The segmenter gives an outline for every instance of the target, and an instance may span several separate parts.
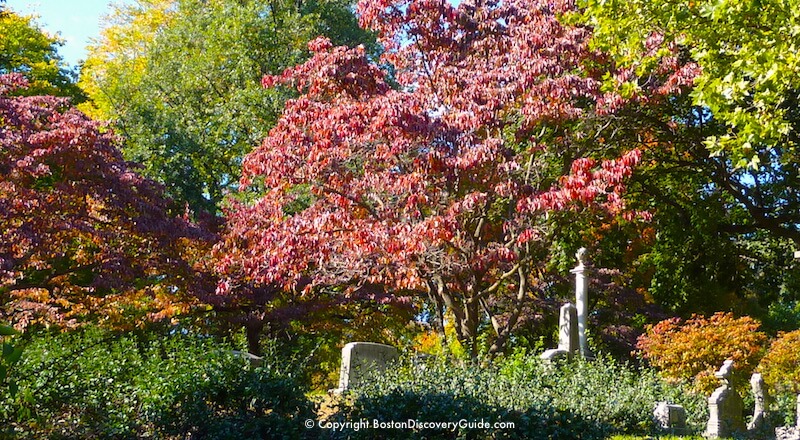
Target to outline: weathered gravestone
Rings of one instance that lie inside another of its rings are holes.
[[[680,405],[669,404],[665,401],[657,403],[653,413],[653,419],[658,430],[674,434],[680,434],[686,432],[686,426],[687,416],[684,407]]]
[[[399,357],[399,351],[394,347],[382,344],[365,342],[352,342],[345,345],[342,350],[342,362],[340,371],[339,386],[334,392],[339,393],[346,391],[359,385],[369,376],[386,370],[387,366],[396,361]]]
[[[754,373],[751,377],[750,382],[755,404],[753,416],[747,427],[748,431],[755,432],[763,431],[769,429],[767,425],[767,415],[766,411],[768,406],[768,400],[769,398],[764,381],[760,373]]]
[[[720,370],[715,373],[716,377],[721,380],[722,385],[715,390],[708,400],[709,410],[709,418],[706,430],[704,436],[708,438],[722,438],[729,437],[735,433],[740,433],[745,432],[746,428],[742,417],[743,407],[743,403],[741,398],[729,384],[729,378],[732,372],[733,364],[733,360],[726,360]]]
[[[559,320],[559,341],[558,348],[547,350],[539,357],[544,360],[551,361],[565,357],[571,357],[575,354],[579,347],[577,312],[576,307],[570,303],[561,306]]]

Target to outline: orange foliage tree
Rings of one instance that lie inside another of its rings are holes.
[[[747,316],[737,318],[731,313],[718,312],[709,318],[695,315],[684,322],[678,317],[665,320],[649,328],[646,333],[639,338],[637,346],[639,353],[666,377],[675,380],[689,380],[696,391],[706,393],[711,391],[719,385],[719,381],[714,377],[714,373],[726,359],[733,359],[735,368],[733,378],[734,384],[741,384],[754,369],[762,355],[767,336],[758,330],[760,326],[759,322]]]
[[[793,393],[800,393],[800,352],[797,347],[800,347],[800,330],[796,330],[788,333],[781,333],[777,339],[773,341],[767,353],[759,364],[758,369],[762,374],[766,383],[772,388],[781,391],[787,390]]]

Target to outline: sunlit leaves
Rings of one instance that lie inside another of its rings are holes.
[[[82,100],[83,96],[78,87],[73,84],[72,75],[57,52],[57,47],[64,43],[58,38],[47,34],[39,28],[33,17],[19,15],[7,9],[0,16],[0,74],[21,73],[28,77],[29,87],[23,90],[17,90],[17,93],[28,95],[52,95],[72,97],[76,101]]]
[[[492,325],[497,350],[508,337],[529,299],[541,294],[548,282],[545,273],[553,230],[548,218],[552,212],[592,210],[614,216],[628,212],[623,201],[626,180],[641,158],[638,149],[597,148],[595,157],[583,157],[582,148],[568,140],[588,137],[580,121],[607,118],[631,103],[642,105],[662,99],[664,86],[682,88],[679,62],[666,62],[662,77],[652,79],[633,97],[601,89],[603,75],[621,76],[588,46],[589,29],[561,24],[555,13],[569,9],[569,5],[548,6],[539,1],[465,2],[457,6],[423,0],[392,3],[364,0],[357,5],[362,23],[375,31],[386,49],[378,65],[362,48],[336,47],[324,37],[311,42],[312,58],[302,65],[264,78],[264,85],[294,87],[301,95],[287,103],[284,113],[261,146],[244,159],[242,184],[260,181],[268,188],[262,198],[240,206],[231,214],[228,235],[218,247],[221,273],[227,278],[220,286],[220,295],[232,295],[243,281],[300,291],[307,296],[322,286],[379,284],[389,291],[430,298],[434,308],[452,311],[457,337],[474,351],[479,324]]]
[[[759,167],[758,148],[795,147],[789,134],[796,130],[787,119],[787,98],[796,95],[796,77],[800,60],[797,55],[800,42],[800,4],[793,0],[745,1],[728,0],[608,1],[586,0],[579,3],[586,7],[585,20],[595,28],[595,44],[611,52],[622,65],[635,67],[641,75],[653,70],[654,56],[677,44],[686,49],[701,69],[692,94],[694,104],[707,108],[715,118],[727,125],[727,132],[718,136],[708,136],[706,146],[715,154],[726,153],[737,167]]]
[[[143,173],[165,184],[167,192],[174,198],[187,203],[195,211],[220,212],[224,195],[237,187],[242,158],[266,135],[269,128],[276,120],[287,94],[260,88],[260,78],[266,73],[276,73],[307,58],[306,43],[320,32],[334,35],[339,43],[353,44],[353,40],[368,40],[366,34],[358,30],[347,3],[334,0],[302,3],[284,1],[272,2],[257,0],[238,1],[150,0],[116,8],[99,41],[92,47],[82,73],[81,84],[97,105],[89,111],[92,115],[112,120],[119,134],[126,138],[125,157],[144,165]]]
[[[759,331],[760,323],[749,317],[736,318],[733,314],[719,312],[708,318],[696,315],[684,322],[677,318],[665,320],[650,328],[645,335],[640,336],[637,346],[643,356],[666,377],[673,379],[689,379],[696,390],[708,394],[719,386],[719,381],[714,376],[714,372],[720,368],[725,360],[729,359],[733,360],[735,369],[734,380],[738,383],[743,383],[756,366],[762,355],[767,338],[765,334]]]

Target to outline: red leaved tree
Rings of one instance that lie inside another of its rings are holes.
[[[0,75],[0,308],[0,321],[12,321],[18,328],[37,323],[71,326],[87,321],[127,326],[144,318],[165,318],[184,311],[193,300],[188,291],[197,292],[203,283],[188,261],[192,252],[200,253],[210,246],[210,236],[184,220],[167,215],[168,203],[158,185],[136,174],[122,158],[116,137],[70,106],[67,99],[48,96],[10,97],[8,93],[27,84],[20,74]]]
[[[621,96],[618,88],[633,74],[603,69],[605,58],[588,47],[589,29],[563,25],[556,16],[571,9],[571,5],[537,0],[465,1],[456,6],[440,0],[362,0],[357,7],[363,25],[375,31],[386,50],[379,61],[369,59],[363,48],[334,47],[323,37],[309,44],[314,56],[304,64],[263,80],[265,87],[280,85],[297,87],[300,97],[287,103],[284,114],[262,145],[244,159],[242,184],[265,188],[254,203],[237,206],[230,216],[229,228],[219,248],[220,295],[234,297],[238,289],[248,285],[273,286],[308,298],[321,286],[345,286],[343,297],[366,286],[380,286],[389,296],[426,298],[440,318],[452,312],[457,338],[476,354],[480,324],[489,322],[493,331],[491,353],[502,348],[529,304],[549,283],[546,271],[552,234],[548,213],[579,208],[626,215],[622,198],[624,182],[641,157],[638,150],[611,149],[587,158],[571,142],[584,119],[614,121],[613,113],[628,104],[642,105],[691,81],[691,71],[665,63],[662,78],[653,78],[637,93]]]

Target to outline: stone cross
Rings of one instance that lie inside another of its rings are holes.
[[[752,420],[750,422],[747,427],[748,431],[760,431],[766,429],[767,417],[766,411],[769,397],[765,385],[764,381],[760,373],[754,373],[751,377],[750,383],[755,403],[755,407]]]
[[[585,358],[591,357],[588,346],[586,333],[587,323],[588,295],[588,290],[587,281],[585,275],[586,268],[585,264],[586,248],[582,247],[577,251],[576,256],[579,264],[569,272],[575,274],[576,284],[576,303],[578,327],[578,332],[579,348],[581,356]]]
[[[399,358],[399,351],[394,347],[382,344],[366,342],[352,342],[345,345],[342,350],[342,362],[340,370],[339,387],[332,391],[338,394],[344,392],[361,384],[371,375],[385,371],[389,364],[395,361]]]
[[[726,360],[720,370],[715,373],[715,376],[721,380],[722,385],[715,390],[708,400],[709,412],[709,418],[706,430],[704,436],[708,438],[720,438],[729,437],[736,432],[744,432],[746,428],[742,419],[743,403],[741,398],[729,384],[729,379],[733,366],[733,360]]]

